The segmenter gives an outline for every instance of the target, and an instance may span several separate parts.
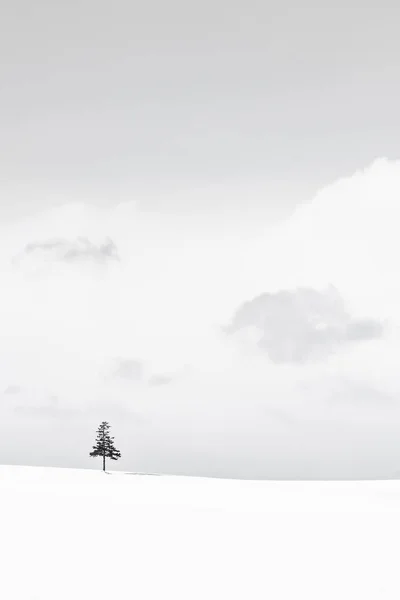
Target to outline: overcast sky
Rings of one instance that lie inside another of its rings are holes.
[[[0,7],[0,358],[0,462],[95,467],[88,455],[98,420],[109,419],[124,457],[118,468],[233,477],[390,477],[400,473],[399,335],[400,289],[398,284],[400,169],[399,111],[400,71],[399,10],[395,2],[275,2],[148,2],[140,4],[84,0],[65,3],[14,1]]]

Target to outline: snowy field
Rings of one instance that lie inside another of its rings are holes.
[[[400,600],[400,482],[291,483],[281,482],[243,482],[125,474],[38,468],[0,467],[0,598],[6,600],[234,600],[370,600]]]

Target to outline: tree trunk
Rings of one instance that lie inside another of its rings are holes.
[[[106,465],[106,460],[105,451],[103,454],[103,470],[105,473],[106,467],[105,469]]]

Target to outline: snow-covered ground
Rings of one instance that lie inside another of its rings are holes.
[[[0,598],[6,600],[231,600],[383,600],[400,598],[400,482],[244,482],[126,474],[23,467],[0,467]]]

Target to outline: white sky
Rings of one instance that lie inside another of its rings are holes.
[[[44,0],[4,2],[0,9],[0,217],[32,212],[32,206],[53,206],[71,197],[106,205],[118,203],[121,196],[136,199],[144,208],[176,214],[252,211],[253,221],[285,217],[299,203],[311,198],[319,187],[369,164],[378,156],[399,159],[398,114],[400,45],[398,31],[399,7],[394,0],[364,3],[359,0],[338,0],[329,4],[311,0],[271,0],[204,1],[198,4],[157,0],[136,5],[128,0],[74,0],[61,4]],[[227,193],[195,194],[195,190],[222,185]]]
[[[233,228],[215,229],[194,219],[141,212],[131,202],[104,209],[73,203],[3,227],[1,234],[1,308],[0,370],[2,461],[11,462],[91,466],[87,456],[98,421],[109,418],[124,456],[120,468],[183,473],[246,477],[391,477],[400,469],[399,404],[400,379],[398,374],[400,289],[397,282],[400,163],[382,160],[324,189],[286,221],[254,236]],[[249,328],[230,336],[222,331],[239,307],[264,292],[272,296],[262,307],[262,325],[258,328],[259,313],[250,312]],[[287,290],[290,304],[274,304],[274,294]],[[262,350],[256,345],[260,335],[273,336]],[[306,296],[298,288],[310,288],[315,294]],[[358,339],[347,337],[356,327]],[[116,248],[106,250],[108,237]]]

